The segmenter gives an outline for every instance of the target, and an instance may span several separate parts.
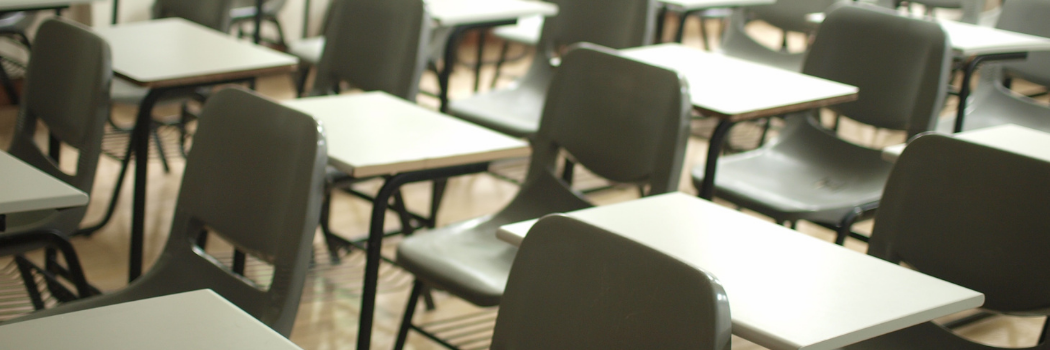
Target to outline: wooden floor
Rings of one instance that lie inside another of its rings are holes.
[[[304,348],[312,350],[355,348],[363,258],[360,252],[343,253],[340,264],[333,264],[318,239],[317,267],[311,272],[291,340]],[[120,195],[116,214],[110,224],[90,237],[78,237],[73,240],[91,282],[105,291],[117,290],[125,286],[130,222],[130,180]],[[439,218],[440,224],[446,224],[493,212],[507,203],[516,191],[516,186],[490,175],[482,174],[451,179]],[[150,162],[146,247],[147,266],[155,260],[163,247],[169,227],[184,163],[180,157],[170,157],[171,172],[165,173],[157,159]],[[411,280],[411,276],[387,264],[382,271],[373,343],[373,349],[391,349]],[[960,334],[985,343],[1010,347],[1028,346],[1036,342],[1043,318],[995,317],[961,329]],[[439,292],[435,295],[438,307],[435,312],[421,312],[416,321],[438,320],[470,314],[471,327],[479,329],[470,348],[485,348],[495,310],[479,310],[457,299]],[[347,238],[364,236],[368,226],[369,203],[341,194],[336,196],[332,209],[335,230]],[[100,165],[85,226],[99,221],[110,198],[120,164],[105,155]],[[901,142],[904,137],[900,133],[879,132],[847,122],[841,129],[843,136],[858,143],[878,147]],[[706,136],[714,125],[711,121],[699,120],[694,123],[694,136],[690,142],[684,176],[692,166],[703,162],[706,151]],[[258,86],[261,93],[276,99],[293,98],[291,79],[286,75],[263,78]],[[410,208],[420,211],[428,210],[429,185],[408,185],[404,191]],[[472,77],[469,67],[458,67],[452,83],[454,99],[471,95]],[[596,203],[606,204],[637,198],[636,190],[626,187],[597,193],[591,196]],[[744,148],[756,142],[759,130],[756,126],[744,124],[734,130],[732,138],[735,146]],[[12,108],[0,109],[0,146],[7,147],[17,111]],[[524,174],[525,160],[517,160],[497,164],[498,171],[510,177],[520,177]],[[780,33],[760,23],[748,28],[771,45],[779,44]],[[526,57],[508,65],[500,85],[506,85],[516,76],[521,76],[528,64]],[[832,232],[802,222],[798,229],[806,234],[830,241]],[[417,335],[409,337],[409,349],[441,349],[438,345]],[[698,24],[693,20],[687,28],[686,45],[700,47]],[[135,108],[127,106],[115,106],[114,111],[117,121],[129,121]],[[436,91],[436,77],[429,73],[423,77],[424,90]],[[734,338],[733,349],[762,349],[744,340]],[[591,186],[597,182],[583,173],[579,178],[579,186]],[[792,50],[803,48],[804,37],[791,37]],[[468,62],[474,57],[471,45],[466,45],[461,56]],[[687,177],[683,177],[681,191],[696,193]],[[397,242],[396,238],[388,240],[384,250],[390,257]],[[488,45],[487,60],[497,56],[498,45]],[[365,183],[358,188],[365,191],[375,191],[380,183]],[[421,96],[420,103],[435,108],[436,100]],[[866,248],[861,242],[850,242],[847,247],[860,251]],[[512,46],[511,57],[525,52],[523,47]],[[489,82],[493,72],[487,65],[482,78]],[[717,34],[718,24],[710,20],[708,31]],[[221,257],[229,251],[216,249],[214,254]],[[860,230],[867,230],[871,222],[860,224]],[[951,101],[945,111],[955,111]],[[64,157],[65,163],[71,163],[74,157]],[[175,113],[170,109],[157,114]],[[0,268],[8,263],[0,259]]]

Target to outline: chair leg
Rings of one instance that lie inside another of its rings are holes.
[[[484,54],[484,48],[487,37],[485,30],[477,30],[478,36],[476,59],[476,63],[474,69],[475,78],[474,85],[474,93],[478,92],[480,88],[481,76],[481,72],[483,64]]]
[[[567,184],[571,186],[573,182],[574,176],[574,170],[575,164],[571,159],[565,158],[562,176],[562,180]]]
[[[154,142],[165,173],[170,173],[170,167],[167,161],[163,146],[156,127],[152,127],[151,130],[152,137]],[[142,158],[144,159],[148,159],[148,156]]]
[[[393,350],[403,350],[407,338],[408,332],[412,326],[411,322],[417,305],[418,300],[423,291],[424,287],[423,283],[417,279],[413,283],[413,287],[408,300],[407,299],[406,307],[400,327],[395,345]]]
[[[309,65],[302,64],[299,68],[296,74],[296,87],[297,97],[303,97],[305,92],[307,81],[309,77],[312,67]]]
[[[705,51],[711,51],[708,35],[706,28],[706,21],[702,13],[698,16],[700,21],[700,33]]]
[[[277,17],[271,16],[267,19],[272,23],[273,23],[277,31],[278,39],[277,45],[282,47],[286,47],[286,39],[283,31],[283,27]]]
[[[878,202],[874,202],[859,206],[854,208],[841,219],[837,226],[835,244],[840,245],[844,245],[845,240],[848,236],[864,240],[861,235],[852,232],[852,226],[862,217],[873,212],[877,209]]]
[[[32,275],[32,269],[30,263],[21,255],[15,257],[15,261],[18,268],[28,295],[34,307],[34,310],[40,310],[45,307],[44,302],[40,293],[37,285]]]
[[[495,89],[498,83],[501,74],[501,70],[504,63],[505,63],[507,54],[508,54],[510,42],[505,40],[502,45],[499,57],[495,65],[495,72],[489,89]]]
[[[431,201],[430,214],[428,226],[430,228],[436,227],[438,213],[448,181],[447,179],[442,179],[438,180],[434,180],[432,186],[432,197]]]
[[[392,207],[398,214],[402,229],[402,234],[406,235],[410,235],[414,233],[414,228],[412,225],[410,213],[408,211],[401,192],[397,191],[393,196],[393,203]]]
[[[331,198],[333,190],[329,184],[325,189],[322,204],[320,222],[320,226],[325,239],[326,246],[329,252],[329,261],[334,265],[340,264],[341,260],[338,253],[341,246],[340,242],[335,238],[333,233],[330,228],[330,214]]]
[[[0,64],[0,84],[4,89],[7,96],[12,106],[20,104],[20,98],[12,81],[4,68]],[[1,64],[4,58],[0,58],[0,62]]]
[[[425,307],[427,311],[432,311],[436,309],[436,306],[433,295],[433,289],[425,286],[423,291],[422,296],[424,300]]]

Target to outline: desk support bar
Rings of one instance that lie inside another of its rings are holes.
[[[402,185],[411,183],[444,179],[451,177],[483,172],[488,169],[488,163],[471,164],[397,174],[387,179],[375,197],[373,204],[366,255],[365,276],[361,303],[357,350],[370,350],[370,344],[378,283],[379,267],[381,260],[382,241],[385,235],[384,227],[386,214],[391,197],[398,193]]]
[[[698,189],[700,198],[708,200],[712,200],[714,195],[715,185],[715,176],[719,157],[730,130],[736,123],[728,119],[721,119],[714,130],[709,140],[708,152],[705,167],[705,174],[701,188]]]
[[[970,88],[972,77],[979,65],[985,62],[990,61],[1021,60],[1025,60],[1028,56],[1028,52],[1017,52],[1013,53],[1007,53],[983,55],[977,55],[965,66],[962,84],[959,93],[959,100],[955,122],[953,133],[958,133],[962,131],[966,109],[971,88]]]

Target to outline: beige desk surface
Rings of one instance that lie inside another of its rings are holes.
[[[329,163],[341,170],[357,177],[388,174],[483,162],[507,158],[528,156],[531,150],[527,142],[507,136],[461,120],[429,110],[381,92],[370,92],[361,94],[317,97],[286,101],[285,105],[309,114],[318,120],[324,128],[328,144]]]
[[[427,12],[441,26],[453,26],[516,19],[520,17],[535,15],[552,16],[558,14],[558,6],[552,3],[541,1],[515,0],[426,0]]]
[[[1042,51],[1050,51],[1050,39],[1042,37],[1030,35],[988,27],[948,20],[938,20],[948,37],[955,55],[962,57],[969,57],[988,54]],[[812,13],[806,16],[809,22],[820,23],[825,19],[825,13]]]
[[[729,298],[734,334],[771,349],[834,349],[939,317],[981,306],[985,300],[983,294],[856,252],[682,193],[673,193],[634,201],[571,212],[570,216],[603,228],[654,248],[710,272],[722,282]],[[533,223],[526,222],[501,227],[498,233],[500,239],[519,243]]]
[[[89,3],[103,0],[0,0],[0,10],[4,11],[19,10],[27,10],[45,8],[58,7]]]
[[[247,42],[182,19],[171,18],[150,21],[122,24],[112,27],[97,29],[97,33],[109,42],[112,50],[114,72],[119,76],[144,87],[166,87],[252,77],[262,75],[292,72],[297,68],[298,58]]]
[[[298,346],[210,290],[199,290],[190,292],[103,307],[0,326],[0,349],[38,350],[69,349],[100,350],[177,350],[200,349],[249,350],[302,350]]]
[[[1006,124],[981,129],[961,132],[953,135],[954,137],[987,146],[996,148],[1038,159],[1050,161],[1050,134],[1036,130],[1011,124]],[[886,161],[897,161],[907,144],[899,144],[884,148],[882,155]]]
[[[660,2],[670,6],[674,9],[679,10],[695,10],[715,8],[736,7],[764,5],[774,4],[776,0],[660,0]]]
[[[693,105],[705,115],[737,121],[772,116],[831,105],[856,100],[858,91],[856,87],[726,56],[676,44],[663,44],[622,50],[623,55],[644,62],[676,70],[689,81]]]
[[[89,200],[88,195],[77,189],[4,152],[0,151],[0,214],[4,214],[47,209],[53,209],[74,207],[86,205]]]

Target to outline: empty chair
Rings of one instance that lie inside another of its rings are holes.
[[[316,121],[311,117],[244,90],[233,88],[217,92],[205,105],[193,149],[188,156],[168,241],[161,256],[152,269],[122,290],[64,304],[32,314],[18,320],[30,319],[175,293],[203,289],[211,289],[284,336],[288,336],[294,323],[312,251],[312,242],[318,223],[327,153],[324,138]],[[273,276],[268,286],[262,286],[234,273],[205,252],[196,243],[205,232],[219,236],[239,250],[273,266]]]
[[[649,44],[652,40],[656,13],[656,2],[652,0],[574,0],[570,1],[553,1],[559,5],[558,15],[545,20],[536,53],[529,70],[523,78],[512,87],[493,91],[464,99],[451,101],[448,108],[448,113],[471,122],[512,136],[527,137],[537,132],[547,90],[554,71],[550,60],[560,54],[565,46],[580,42],[588,42],[619,49]]]
[[[1035,316],[1045,316],[1050,302],[1050,282],[1040,277],[1050,263],[1044,249],[1050,242],[1044,232],[1050,229],[1045,201],[1050,194],[1045,175],[1050,173],[1050,162],[941,135],[924,135],[912,141],[898,160],[886,186],[869,245],[868,254],[895,263],[903,263],[923,273],[983,293],[985,297],[983,309],[1004,314]],[[847,347],[852,350],[899,349],[998,349],[970,341],[937,324],[927,322]],[[1039,344],[1025,349],[1050,349],[1044,338]]]
[[[287,0],[265,0],[263,4],[263,14],[262,18],[263,22],[269,22],[273,24],[275,28],[278,40],[274,43],[281,46],[286,46],[286,41],[282,25],[278,18],[278,14],[285,6]],[[234,0],[230,16],[231,18],[231,25],[236,25],[246,22],[254,22],[257,8],[256,0]]]
[[[656,250],[613,233],[566,216],[552,215],[539,220],[524,240],[513,264],[494,332],[492,349],[686,349],[729,350],[731,338],[731,322],[728,296],[714,276]]]
[[[425,47],[429,40],[429,20],[422,0],[336,0],[330,9],[332,20],[327,27],[324,51],[318,67],[312,95],[324,95],[339,91],[338,84],[345,82],[352,87],[368,91],[381,91],[415,102],[421,75],[426,63]]]
[[[882,9],[858,5],[838,7],[830,12],[817,35],[805,62],[803,73],[859,87],[859,100],[828,107],[834,112],[874,127],[905,131],[909,137],[931,129],[943,104],[951,57],[945,33],[937,23],[898,16]],[[813,112],[786,116],[786,125],[777,139],[756,150],[720,158],[715,193],[719,197],[771,217],[778,222],[805,220],[842,230],[837,240],[841,244],[858,214],[874,209],[893,164],[881,158],[881,150],[866,148],[841,139],[813,118]],[[705,169],[701,166],[693,170],[694,183],[698,188],[702,183]]]
[[[1027,60],[1016,62],[1007,62],[984,65],[981,69],[981,75],[964,119],[963,130],[970,130],[1010,123],[1050,132],[1050,106],[1013,92],[1003,83],[1008,79],[1016,77],[1045,86],[1050,86],[1050,53],[1042,52],[1030,52]],[[1050,38],[1050,23],[1044,20],[1050,16],[1050,0],[1025,0],[1004,3],[996,28]],[[942,118],[938,125],[938,130],[950,133],[954,130],[955,118]]]
[[[809,22],[806,17],[810,13],[826,11],[837,0],[780,0],[773,4],[749,7],[736,8],[731,15],[721,43],[721,50],[725,55],[793,71],[800,71],[805,57],[805,52],[786,52],[788,32],[798,32],[810,34],[816,30],[817,25]],[[753,20],[762,20],[783,30],[782,50],[774,50],[758,42],[746,32],[746,24]]]
[[[227,32],[232,24],[231,11],[233,8],[233,0],[206,1],[202,0],[156,0],[153,5],[152,10],[153,18],[180,17],[222,32]]]
[[[500,225],[593,206],[554,173],[560,152],[565,152],[597,175],[617,182],[647,185],[651,195],[677,190],[689,126],[689,89],[675,72],[634,61],[593,45],[585,45],[568,52],[552,81],[539,130],[533,141],[533,153],[526,179],[512,202],[496,214],[413,235],[405,239],[398,248],[397,263],[417,277],[403,321],[396,348],[402,348],[411,324],[416,302],[425,284],[447,291],[478,306],[499,305],[517,248],[496,238],[495,232]]]
[[[321,35],[312,37],[307,37],[300,40],[295,40],[287,43],[287,53],[299,58],[299,68],[296,74],[296,88],[297,96],[302,96],[306,91],[306,84],[310,71],[320,63],[326,43],[326,39],[325,35],[330,25],[334,6],[342,1],[330,1],[324,13],[324,19],[321,26]]]
[[[110,46],[89,29],[62,19],[51,19],[43,22],[37,31],[34,51],[27,68],[23,99],[20,108],[15,131],[8,153],[52,176],[88,194],[92,192],[99,160],[104,126],[109,114],[109,88],[112,78]],[[0,233],[0,237],[13,237],[23,235],[59,235],[62,240],[76,231],[87,210],[86,206],[56,210],[46,210],[7,214],[7,232]],[[75,173],[69,174],[57,165],[62,144],[77,151]],[[41,248],[37,243],[57,239],[45,238],[24,244],[7,240],[0,249],[8,255]],[[51,141],[46,152],[35,141],[38,123],[43,123],[48,129]],[[48,252],[47,259],[48,268],[58,267],[54,253]],[[84,280],[82,274],[75,273],[80,269],[70,265],[74,279]],[[42,300],[34,300],[35,307],[43,308]]]

